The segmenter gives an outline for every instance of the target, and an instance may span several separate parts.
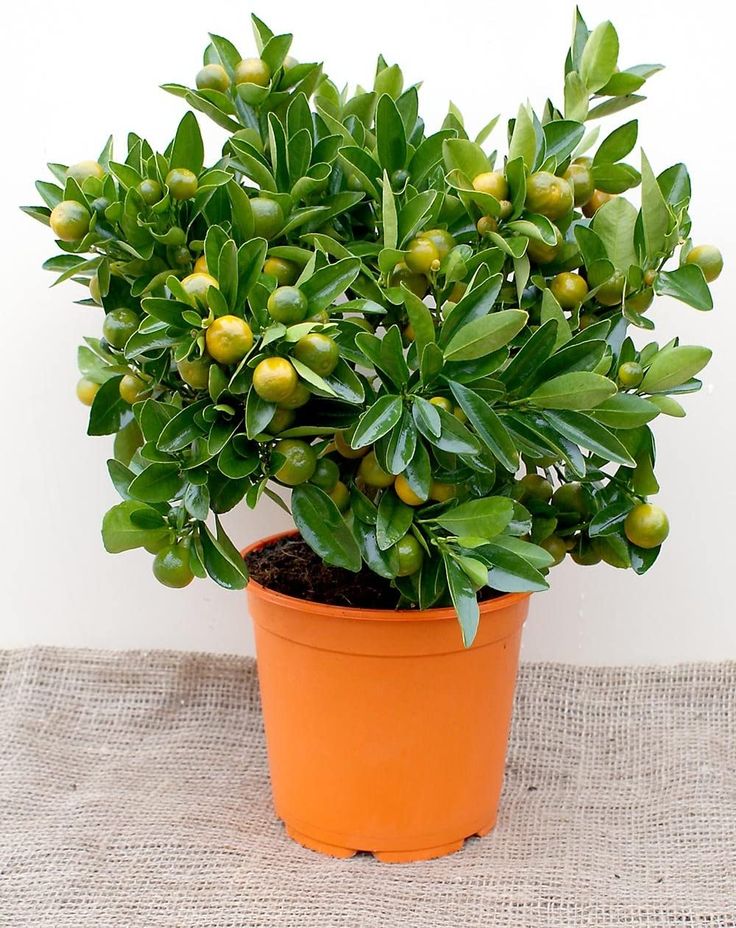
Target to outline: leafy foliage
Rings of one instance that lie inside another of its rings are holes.
[[[155,554],[154,573],[173,587],[207,575],[229,590],[243,587],[248,571],[217,517],[243,501],[252,509],[264,494],[286,506],[283,491],[294,487],[290,509],[303,538],[327,562],[356,572],[363,564],[395,583],[404,604],[455,604],[466,643],[471,643],[478,623],[477,591],[486,585],[502,592],[544,590],[549,569],[568,554],[584,565],[602,560],[643,573],[654,562],[667,529],[656,507],[643,505],[657,489],[652,421],[659,415],[684,416],[676,396],[696,390],[710,351],[673,342],[636,347],[627,330],[655,327],[648,310],[656,294],[669,295],[703,311],[713,307],[708,284],[721,269],[718,250],[690,244],[690,179],[682,163],[656,175],[642,152],[639,168],[625,162],[638,141],[636,119],[613,130],[595,148],[599,129],[587,124],[633,105],[658,64],[619,68],[619,36],[608,21],[590,31],[577,12],[560,108],[548,100],[540,114],[525,104],[508,124],[508,155],[502,161],[483,147],[498,117],[472,138],[454,104],[439,131],[429,134],[418,112],[418,86],[405,87],[401,70],[379,57],[372,89],[340,90],[315,63],[299,63],[288,57],[291,35],[275,35],[253,16],[258,58],[248,59],[226,38],[212,35],[194,88],[172,82],[163,88],[191,106],[162,153],[133,132],[119,161],[109,140],[96,162],[49,166],[55,181],[36,184],[44,204],[24,209],[55,232],[60,252],[44,268],[86,287],[83,303],[102,307],[103,338],[89,338],[79,351],[80,398],[91,403],[89,435],[117,434],[110,475],[123,500],[103,518],[103,541],[111,553],[143,546]],[[208,166],[193,109],[227,132],[220,159]],[[640,207],[620,195],[641,184]]]

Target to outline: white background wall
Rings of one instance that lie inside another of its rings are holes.
[[[0,146],[2,301],[1,409],[0,647],[41,643],[112,648],[167,648],[243,652],[252,648],[244,594],[226,593],[210,583],[197,582],[184,591],[168,591],[154,582],[146,553],[106,556],[98,536],[102,512],[117,500],[104,466],[111,441],[84,437],[87,412],[74,398],[76,347],[83,335],[99,333],[100,314],[72,304],[80,288],[71,283],[52,290],[39,264],[53,252],[49,232],[17,211],[18,204],[39,202],[32,185],[49,160],[67,163],[96,156],[110,130],[122,141],[132,128],[163,148],[183,112],[181,102],[156,88],[166,80],[192,84],[208,30],[229,36],[245,54],[253,54],[247,4],[225,0],[209,4],[180,0],[175,5],[128,0],[123,6],[27,0],[6,6],[3,16],[3,141]],[[734,454],[734,278],[731,264],[714,287],[717,309],[709,315],[663,300],[654,313],[662,342],[679,332],[684,342],[709,344],[716,350],[701,393],[687,399],[688,419],[658,421],[660,500],[671,516],[672,535],[656,567],[644,579],[603,566],[583,569],[567,563],[554,572],[552,591],[534,598],[524,649],[525,658],[601,663],[652,662],[736,658],[736,617],[731,602],[736,481],[731,471]],[[497,112],[511,116],[526,95],[538,109],[547,93],[560,100],[561,73],[573,5],[529,0],[522,4],[474,2],[403,4],[379,0],[366,4],[287,0],[255,9],[275,30],[295,32],[294,54],[301,60],[323,59],[336,82],[371,82],[377,52],[401,63],[409,81],[423,80],[423,111],[429,127],[439,126],[449,97],[461,107],[472,130]],[[683,159],[694,177],[693,214],[697,240],[717,243],[733,262],[733,122],[730,99],[733,61],[731,9],[717,0],[690,3],[588,0],[582,9],[590,25],[612,15],[621,37],[623,66],[659,60],[669,67],[649,83],[650,100],[633,110],[642,121],[640,137],[656,170]],[[286,516],[267,502],[255,516],[242,508],[226,520],[235,539],[244,543],[287,525]],[[223,135],[207,126],[208,155],[215,158]]]

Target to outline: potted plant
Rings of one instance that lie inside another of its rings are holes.
[[[507,127],[494,118],[472,139],[454,104],[439,131],[428,131],[418,113],[417,86],[404,87],[401,69],[379,57],[372,89],[340,90],[315,63],[299,63],[288,56],[291,40],[253,17],[258,57],[243,57],[231,42],[213,34],[194,86],[164,86],[226,132],[221,157],[207,167],[198,122],[190,110],[162,153],[133,132],[119,160],[109,140],[97,160],[48,165],[55,179],[36,184],[45,205],[25,209],[52,229],[60,251],[43,266],[86,287],[82,304],[100,308],[101,328],[80,347],[78,397],[90,407],[88,435],[116,435],[108,472],[123,500],[103,517],[102,540],[110,553],[145,547],[159,581],[177,589],[205,576],[231,590],[249,585],[276,809],[297,841],[342,857],[366,849],[385,861],[439,857],[493,827],[500,790],[522,625],[530,593],[547,588],[550,569],[565,558],[646,572],[668,534],[667,515],[648,499],[657,492],[653,419],[685,414],[679,399],[701,387],[696,376],[711,358],[708,348],[647,340],[655,295],[671,296],[703,311],[713,306],[708,286],[723,267],[718,249],[690,241],[690,179],[683,163],[656,174],[642,152],[640,168],[625,161],[637,143],[636,119],[599,136],[599,120],[643,100],[639,91],[659,65],[618,68],[618,35],[607,21],[590,32],[577,11],[561,97],[537,112],[523,104]],[[291,511],[298,533],[266,539],[240,555],[218,518],[243,500],[252,509],[264,494]],[[495,129],[502,154],[489,154],[486,140]],[[639,187],[639,206],[623,195]]]

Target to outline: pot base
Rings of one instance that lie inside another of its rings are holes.
[[[360,848],[349,848],[332,844],[306,834],[284,823],[287,835],[293,840],[305,848],[334,858],[347,859],[354,856],[359,852],[370,853],[379,861],[383,863],[406,863],[424,861],[443,857],[461,850],[466,839],[472,837],[482,837],[488,834],[495,826],[495,820],[487,825],[479,828],[466,837],[436,846],[424,848],[405,850],[371,850]]]

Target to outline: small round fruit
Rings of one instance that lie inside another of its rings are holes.
[[[483,216],[476,222],[476,229],[481,237],[485,237],[498,230],[498,222],[494,216]]]
[[[653,269],[647,269],[644,274],[644,282],[647,287],[653,287],[655,281],[657,277],[657,271]]]
[[[499,201],[500,210],[499,215],[500,220],[504,220],[510,218],[514,210],[513,203],[507,199],[503,199]]]
[[[551,501],[558,513],[558,519],[560,523],[565,525],[577,523],[587,516],[589,507],[582,484],[578,482],[573,482],[559,486],[553,494]]]
[[[547,503],[552,499],[553,489],[549,481],[540,475],[535,473],[530,473],[521,478],[516,485],[516,495],[520,502],[524,503],[529,502]]]
[[[198,182],[197,177],[191,170],[184,168],[174,168],[168,172],[165,181],[173,198],[178,201],[184,201],[190,199],[195,196],[198,188]]]
[[[276,289],[270,295],[267,302],[268,314],[276,321],[288,325],[299,323],[305,319],[308,309],[308,300],[305,294],[297,288],[292,286],[284,286]]]
[[[285,409],[290,410],[294,410],[300,408],[305,405],[310,401],[312,395],[306,386],[302,381],[298,381],[296,385],[292,391],[285,399],[281,401],[279,405]]]
[[[561,308],[565,310],[570,310],[576,307],[586,298],[589,289],[586,280],[578,274],[570,272],[563,272],[556,275],[551,281],[550,288]]]
[[[416,494],[409,484],[405,476],[401,474],[396,477],[394,484],[394,489],[398,497],[406,504],[410,506],[418,506],[427,501],[428,495],[423,498]]]
[[[236,85],[248,83],[255,84],[262,87],[267,87],[270,81],[271,75],[269,66],[260,58],[251,57],[242,60],[235,66],[234,81]]]
[[[563,245],[563,238],[559,229],[555,225],[556,244],[550,245],[535,239],[530,239],[527,248],[527,254],[530,259],[538,264],[548,264],[554,261],[559,255]]]
[[[215,63],[211,63],[203,66],[197,74],[195,79],[196,87],[200,89],[214,90],[223,93],[229,88],[231,82],[227,73],[221,65]]]
[[[669,521],[666,513],[661,507],[648,503],[637,504],[627,516],[624,522],[624,531],[629,541],[636,546],[646,549],[655,548],[662,544],[669,534]]]
[[[76,390],[76,394],[81,403],[87,406],[91,406],[97,393],[100,389],[100,385],[82,376],[77,383]]]
[[[369,446],[362,447],[358,449],[353,449],[350,443],[348,434],[344,431],[337,431],[334,437],[334,441],[336,449],[341,456],[347,459],[358,459],[368,454],[370,450]]]
[[[208,274],[208,267],[206,257],[203,253],[196,260],[194,264],[193,271],[195,273],[199,273]]]
[[[457,419],[463,424],[467,423],[468,419],[467,415],[462,408],[458,405],[454,405],[452,411],[453,416]]]
[[[277,407],[267,427],[267,431],[273,434],[277,434],[286,430],[293,424],[296,418],[295,410]]]
[[[277,480],[288,486],[296,486],[309,480],[314,474],[317,464],[317,457],[313,448],[304,441],[297,439],[284,439],[277,442],[273,451],[286,458],[274,475]]]
[[[338,344],[331,337],[324,334],[311,332],[307,334],[298,340],[293,351],[294,357],[320,376],[326,377],[333,373],[340,359]]]
[[[576,160],[568,167],[563,176],[572,187],[574,196],[574,205],[578,207],[588,202],[593,195],[595,188],[592,173],[589,166]]]
[[[334,489],[339,480],[339,468],[335,461],[330,458],[323,457],[318,460],[310,482],[329,493]]]
[[[579,323],[579,329],[583,330],[597,323],[598,320],[594,313],[590,312],[585,312],[580,314]]]
[[[567,552],[567,547],[564,540],[555,534],[553,534],[539,542],[539,546],[548,552],[554,559],[550,566],[555,566],[563,561]]]
[[[438,502],[444,502],[457,497],[458,489],[456,485],[444,482],[432,480],[430,485],[429,498]]]
[[[654,297],[654,291],[650,286],[632,295],[626,297],[625,302],[626,307],[640,314],[646,312],[652,304]]]
[[[186,294],[192,299],[197,306],[204,308],[208,305],[207,300],[207,294],[210,287],[220,288],[217,280],[208,273],[202,272],[194,272],[181,280],[181,285]]]
[[[615,306],[622,303],[624,296],[626,282],[626,278],[621,272],[617,271],[597,289],[595,296],[596,300],[601,304],[605,306]]]
[[[283,212],[280,206],[276,201],[263,197],[254,197],[250,202],[254,223],[254,236],[269,240],[276,236],[283,226],[284,218]]]
[[[435,247],[441,260],[448,255],[450,251],[455,245],[455,239],[447,230],[439,228],[426,230],[421,233],[421,238],[429,240]]]
[[[611,200],[615,195],[598,190],[594,190],[590,198],[583,204],[582,209],[583,214],[588,218],[592,218],[600,207],[605,203]]]
[[[113,310],[106,315],[103,322],[102,331],[103,337],[113,348],[122,349],[130,337],[137,331],[139,323],[139,317],[131,308],[122,307]]]
[[[452,401],[445,397],[441,396],[434,396],[429,400],[430,404],[431,404],[448,412],[452,412],[453,408],[453,404]]]
[[[375,454],[372,450],[369,454],[362,458],[358,470],[358,474],[368,486],[380,488],[386,488],[390,486],[394,483],[394,476],[384,471],[378,462]]]
[[[274,257],[268,257],[264,263],[263,270],[264,273],[275,277],[280,287],[281,286],[293,285],[299,277],[299,267],[293,262],[285,259]]]
[[[479,174],[474,177],[472,183],[473,189],[479,192],[488,194],[498,200],[508,200],[509,190],[507,180],[501,171],[492,171]]]
[[[212,363],[206,358],[196,358],[191,360],[185,359],[177,362],[177,369],[180,376],[185,383],[196,390],[203,390],[207,389],[209,381],[209,371]]]
[[[437,248],[433,242],[426,238],[418,237],[411,241],[404,260],[410,271],[420,274],[426,274],[430,272],[434,261],[439,261],[439,253]]]
[[[638,386],[642,381],[644,374],[644,369],[640,363],[632,361],[622,363],[618,370],[618,381],[621,386],[625,388],[633,388]]]
[[[135,374],[124,374],[119,385],[119,392],[122,399],[131,406],[139,400],[149,390],[149,386]]]
[[[215,319],[207,329],[205,335],[205,340],[208,353],[216,361],[225,365],[231,365],[240,362],[248,353],[253,345],[253,336],[251,328],[245,320],[233,315],[225,315]]]
[[[408,290],[421,299],[427,294],[429,286],[427,279],[424,275],[411,271],[408,267],[405,262],[399,262],[394,268],[389,277],[389,285],[393,287],[398,287],[403,284]]]
[[[533,213],[543,215],[552,220],[559,219],[569,213],[573,207],[573,189],[568,181],[549,172],[541,171],[531,175],[528,179],[525,205],[527,210]]]
[[[258,396],[268,402],[280,403],[288,399],[297,385],[298,379],[296,371],[288,359],[280,357],[270,357],[259,362],[253,373],[253,387]]]
[[[186,587],[191,583],[194,577],[190,564],[189,547],[182,542],[172,545],[168,545],[160,550],[156,555],[153,562],[153,574],[159,582],[168,587],[177,589]]]
[[[409,173],[404,169],[398,169],[392,173],[390,179],[391,189],[396,192],[402,192],[404,189],[409,179]]]
[[[89,293],[91,298],[100,306],[102,302],[100,285],[98,276],[96,274],[89,280]]]
[[[138,184],[138,191],[146,205],[151,206],[160,201],[163,194],[163,190],[161,185],[158,180],[150,178],[146,178]]]
[[[328,494],[335,504],[340,512],[344,512],[348,509],[350,502],[350,493],[347,487],[342,481],[338,480],[332,490],[328,492]]]
[[[711,245],[704,244],[696,246],[689,252],[685,260],[685,264],[694,264],[701,268],[705,277],[706,281],[711,282],[715,281],[721,273],[723,268],[723,258],[719,249]]]
[[[81,186],[90,176],[101,180],[105,175],[104,167],[94,160],[83,160],[72,165],[67,168],[66,173],[67,178],[72,178]]]
[[[181,228],[177,226],[172,226],[167,233],[168,246],[176,246],[185,245],[187,242],[187,233]]]
[[[90,220],[90,214],[84,205],[74,200],[64,200],[55,206],[50,214],[49,223],[52,230],[57,239],[70,242],[82,239],[89,230]]]
[[[395,544],[395,548],[398,558],[398,567],[397,576],[404,577],[409,576],[415,573],[421,568],[424,557],[424,553],[422,547],[413,535],[407,534]]]

